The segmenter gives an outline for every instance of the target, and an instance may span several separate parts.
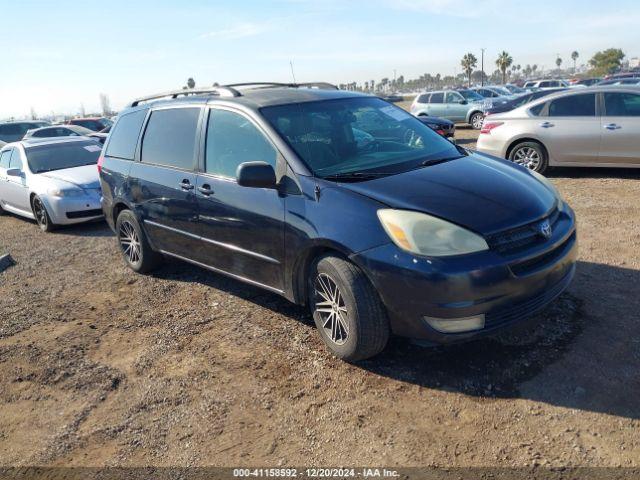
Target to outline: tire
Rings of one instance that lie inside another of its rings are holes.
[[[482,112],[477,112],[472,115],[471,116],[469,122],[473,129],[475,130],[479,130],[482,128],[482,124],[484,120],[484,116]]]
[[[317,328],[324,343],[335,356],[348,362],[354,362],[373,357],[384,349],[388,341],[390,329],[385,309],[377,293],[363,272],[355,265],[341,258],[329,255],[321,258],[316,262],[311,270],[308,281],[309,287],[309,305]],[[331,302],[331,296],[337,301]],[[339,317],[341,321],[335,321]]]
[[[162,261],[161,255],[153,250],[150,245],[134,214],[129,210],[122,210],[118,216],[116,222],[116,234],[119,250],[128,267],[138,273],[146,273],[151,271],[157,267]]]
[[[2,206],[0,202],[0,216],[3,216],[5,213],[4,208],[3,210]]]
[[[532,141],[526,141],[516,144],[511,150],[509,154],[509,160],[524,167],[542,174],[548,168],[548,160],[546,151],[540,143]]]
[[[56,229],[57,225],[52,222],[50,216],[47,211],[46,207],[42,201],[39,196],[36,195],[32,198],[31,203],[32,211],[34,215],[36,221],[40,229],[45,232],[50,232]]]

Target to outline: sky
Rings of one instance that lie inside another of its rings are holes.
[[[568,66],[573,49],[581,54],[577,64],[586,63],[596,51],[612,47],[622,48],[628,58],[640,56],[640,2],[636,0],[550,0],[364,0],[272,0],[268,1],[168,0],[0,0],[0,16],[3,26],[0,41],[0,118],[28,116],[32,107],[39,115],[79,113],[81,103],[87,111],[99,111],[99,93],[108,94],[113,108],[120,109],[134,97],[182,87],[191,76],[198,86],[253,81],[292,81],[291,61],[296,81],[362,82],[401,74],[407,79],[426,73],[448,75],[461,73],[460,60],[468,51],[480,58],[481,48],[485,48],[485,71],[493,72],[498,52],[507,50],[518,64],[551,68],[558,53]]]

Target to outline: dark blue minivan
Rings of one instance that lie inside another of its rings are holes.
[[[452,144],[405,111],[376,97],[338,90],[326,84],[240,84],[201,90],[182,90],[136,100],[120,114],[105,145],[99,164],[103,195],[103,209],[126,263],[137,272],[149,272],[167,255],[278,293],[294,302],[308,305],[323,340],[335,355],[348,361],[362,360],[382,351],[391,333],[431,344],[458,342],[497,331],[539,311],[566,288],[574,275],[577,247],[574,213],[546,178],[509,162],[472,152]]]

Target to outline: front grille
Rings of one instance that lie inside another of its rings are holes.
[[[102,209],[91,209],[89,210],[77,211],[67,212],[66,214],[67,218],[71,219],[75,219],[92,217],[104,215]]]
[[[510,265],[512,272],[516,275],[521,276],[532,272],[551,264],[564,254],[566,250],[575,240],[576,235],[575,232],[560,245],[552,250],[530,259],[522,262]]]
[[[538,233],[538,225],[546,219],[554,231],[560,215],[559,209],[555,209],[552,213],[544,218],[526,225],[491,235],[487,237],[487,242],[490,248],[495,251],[502,254],[513,254],[531,247],[539,243],[543,243],[547,240]]]
[[[492,327],[512,322],[534,314],[541,310],[562,293],[572,279],[573,273],[575,267],[572,267],[568,274],[559,282],[551,288],[544,290],[539,294],[534,297],[507,307],[488,313],[485,317],[485,327]]]

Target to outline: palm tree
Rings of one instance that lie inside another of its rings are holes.
[[[573,51],[571,54],[571,57],[574,63],[574,73],[576,70],[576,64],[578,57],[579,59],[579,54],[577,51]]]
[[[468,53],[463,56],[461,61],[461,65],[466,73],[468,80],[468,86],[471,87],[471,77],[473,70],[477,65],[477,59],[472,53]]]
[[[496,60],[496,64],[502,73],[502,83],[505,84],[506,82],[506,73],[507,69],[513,64],[513,59],[506,51],[502,51],[499,55],[498,59]]]
[[[190,90],[191,89],[195,88],[195,81],[194,79],[190,77],[187,81],[187,86]]]
[[[559,70],[562,63],[562,59],[559,57],[558,56],[555,62],[558,68]]]

